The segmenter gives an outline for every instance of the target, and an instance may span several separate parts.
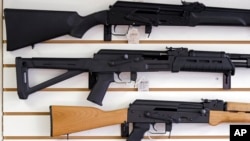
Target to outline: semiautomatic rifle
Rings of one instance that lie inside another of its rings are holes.
[[[153,26],[195,26],[199,25],[220,26],[250,26],[250,10],[213,7],[208,7],[201,3],[195,2],[191,3],[187,2],[183,2],[182,5],[159,4],[151,3],[118,1],[111,6],[110,6],[108,10],[103,10],[84,16],[80,16],[77,12],[69,11],[58,11],[38,10],[16,9],[4,9],[5,21],[6,21],[7,41],[7,50],[10,51],[35,44],[47,40],[64,35],[68,34],[74,37],[80,38],[91,28],[97,25],[104,25],[104,41],[111,41],[112,35],[120,35],[122,34],[113,33],[117,25],[138,26],[145,26],[145,33],[150,34]],[[112,32],[112,27],[114,28]]]
[[[51,137],[58,136],[75,132],[83,131],[112,125],[121,124],[121,129],[122,137],[127,137],[127,141],[140,141],[143,137],[145,132],[149,131],[151,125],[155,126],[157,123],[161,123],[165,124],[165,132],[171,132],[173,123],[207,123],[214,126],[223,123],[234,123],[236,122],[241,123],[250,122],[250,104],[246,103],[226,102],[219,100],[204,100],[201,102],[168,101],[141,100],[137,100],[128,106],[130,107],[127,110],[126,108],[112,111],[103,111],[99,109],[91,107],[69,106],[50,106],[51,126]],[[129,125],[131,122],[133,126],[132,131],[130,134]],[[158,128],[153,128],[156,130]]]
[[[87,99],[99,105],[101,105],[106,92],[111,82],[115,82],[114,78],[122,72],[130,72],[130,81],[136,81],[137,77],[137,72],[151,72],[166,71],[177,72],[181,71],[202,72],[206,72],[223,73],[223,89],[231,89],[231,75],[235,75],[235,67],[241,67],[250,68],[250,54],[231,54],[223,52],[201,51],[189,50],[186,48],[166,48],[168,49],[163,51],[125,50],[115,50],[101,49],[95,54],[93,58],[25,58],[17,57],[16,60],[17,88],[18,95],[20,99],[27,99],[30,94],[37,91],[87,71],[89,75],[89,85],[90,93]],[[28,70],[33,68],[46,69],[64,69],[68,71],[65,73],[41,83],[31,87],[29,85],[29,75]]]

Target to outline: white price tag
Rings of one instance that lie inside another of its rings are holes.
[[[133,27],[130,29],[129,30],[127,34],[128,44],[139,44],[140,35],[138,29]]]
[[[138,85],[138,91],[149,91],[149,81],[145,80],[143,80],[139,82]]]

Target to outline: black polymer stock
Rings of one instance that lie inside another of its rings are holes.
[[[7,50],[10,51],[18,49],[23,47],[32,45],[47,40],[64,35],[68,34],[74,37],[80,38],[91,28],[97,25],[104,25],[104,41],[111,41],[112,35],[112,25],[114,28],[118,25],[139,26],[145,26],[145,33],[150,34],[153,26],[195,26],[199,25],[224,26],[250,26],[250,10],[213,7],[207,7],[201,3],[196,2],[192,3],[185,2],[181,5],[158,4],[152,3],[132,2],[118,1],[111,6],[110,6],[108,10],[99,11],[85,16],[80,16],[77,12],[69,11],[58,11],[14,9],[4,9],[5,21],[6,21],[7,41]]]
[[[223,89],[231,89],[231,75],[234,75],[235,71],[235,67],[241,67],[250,68],[250,54],[231,54],[223,52],[201,51],[189,50],[186,48],[167,48],[167,50],[161,51],[126,50],[110,50],[102,49],[95,54],[93,58],[26,58],[16,57],[17,87],[18,95],[20,99],[27,99],[30,94],[37,91],[82,73],[88,72],[89,76],[89,85],[90,93],[87,99],[101,106],[102,102],[110,83],[115,81],[113,76],[122,72],[131,72],[131,81],[136,81],[137,77],[137,72],[151,72],[166,71],[177,72],[181,71],[202,72],[206,72],[223,73]],[[28,70],[32,68],[47,69],[63,69],[68,70],[67,72],[30,88],[28,80],[29,80]]]

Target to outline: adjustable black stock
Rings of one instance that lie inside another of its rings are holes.
[[[177,72],[181,71],[204,72],[215,72],[223,74],[223,88],[227,89],[231,88],[231,75],[234,75],[235,71],[235,67],[250,67],[249,61],[250,55],[246,54],[228,54],[224,52],[199,51],[189,50],[186,48],[167,48],[167,51],[151,51],[129,50],[101,50],[94,55],[94,58],[26,58],[16,57],[17,87],[18,94],[20,99],[27,99],[29,94],[47,87],[74,76],[85,72],[89,72],[89,88],[91,91],[87,99],[97,104],[102,105],[102,101],[108,88],[110,83],[115,81],[113,76],[122,72],[131,72],[131,81],[136,81],[137,77],[137,72],[149,72],[166,71]],[[69,71],[56,77],[29,88],[28,68],[53,69],[64,69]]]
[[[150,3],[132,2],[118,1],[107,10],[98,12],[82,17],[75,12],[54,11],[40,10],[5,9],[4,11],[6,24],[7,38],[7,50],[10,51],[37,43],[60,36],[68,34],[74,37],[80,38],[92,27],[96,25],[104,25],[104,41],[110,41],[112,37],[112,26],[122,25],[145,26],[145,33],[150,34],[152,30],[152,26],[162,26],[166,25],[173,26],[191,26],[202,25],[245,26],[249,26],[250,22],[250,10],[224,8],[208,7],[198,2],[190,3],[185,2],[181,5],[158,4]]]
[[[155,125],[158,123],[165,124],[165,132],[169,132],[169,137],[172,130],[172,125],[176,123],[178,124],[185,123],[200,123],[213,125],[217,125],[221,123],[250,123],[250,103],[225,102],[221,100],[209,100],[205,99],[200,102],[172,101],[143,100],[137,100],[131,104],[130,104],[128,109],[120,109],[112,111],[103,111],[99,109],[91,107],[63,106],[50,106],[51,124],[51,136],[53,137],[81,131],[85,131],[88,130],[112,125],[121,124],[121,129],[122,137],[126,137],[128,141],[140,141],[144,136],[145,132],[150,131],[150,125],[152,125],[157,132],[153,134],[161,134]],[[134,126],[128,126],[131,122]],[[132,127],[132,131],[130,133],[130,127]]]

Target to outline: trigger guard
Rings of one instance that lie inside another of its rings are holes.
[[[116,32],[116,29],[117,25],[114,25],[113,27],[113,31]]]
[[[162,128],[162,130],[157,130],[157,128],[155,128],[155,126],[157,123],[150,124],[152,125],[151,131],[150,130],[148,131],[150,134],[166,134],[168,132],[166,131],[166,125],[165,125],[165,129]],[[152,129],[153,129],[153,130]],[[152,131],[153,131],[153,132]]]

